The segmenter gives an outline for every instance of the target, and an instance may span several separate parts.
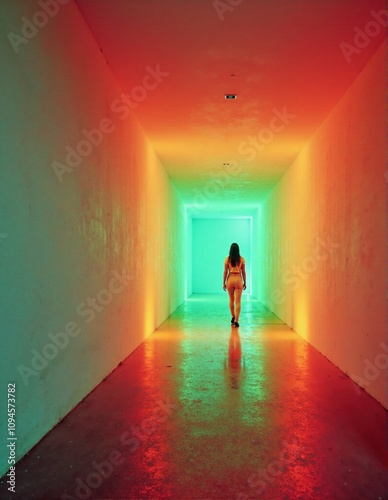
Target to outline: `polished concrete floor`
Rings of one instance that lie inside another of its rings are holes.
[[[214,296],[193,296],[179,309],[31,451],[17,466],[17,493],[7,496],[3,483],[0,487],[0,498],[26,499],[121,499],[234,499],[325,499],[329,500],[388,499],[388,454],[386,438],[387,412],[364,392],[357,392],[349,378],[256,301],[245,295],[239,329],[231,328],[226,295]]]

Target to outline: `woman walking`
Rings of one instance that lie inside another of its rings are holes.
[[[229,305],[232,318],[230,323],[236,327],[239,327],[239,319],[241,308],[241,301],[242,291],[246,289],[246,283],[245,260],[240,254],[238,243],[232,243],[230,249],[229,256],[225,258],[224,265],[223,285],[223,289],[228,291],[229,297]]]

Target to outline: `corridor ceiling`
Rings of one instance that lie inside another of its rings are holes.
[[[142,83],[150,68],[161,73],[158,86],[145,92],[137,89],[139,100],[134,112],[185,203],[190,203],[196,193],[206,191],[217,176],[223,185],[213,203],[234,201],[240,205],[257,204],[291,164],[296,156],[361,71],[383,40],[385,29],[378,30],[372,11],[380,12],[386,7],[382,0],[81,0],[76,1],[112,71],[128,95]],[[224,99],[227,94],[237,94],[237,99]]]

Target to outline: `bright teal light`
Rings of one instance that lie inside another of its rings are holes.
[[[247,276],[248,282],[247,293],[250,293],[251,285],[249,277],[250,276],[251,256],[251,235],[252,217],[237,217],[235,218],[211,219],[192,218],[192,293],[222,293],[223,264],[225,257],[229,254],[230,245],[234,242],[239,243],[241,255],[246,259],[247,265]]]

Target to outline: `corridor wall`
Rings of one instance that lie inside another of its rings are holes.
[[[233,242],[237,242],[239,246],[241,254],[246,260],[247,294],[251,292],[251,281],[250,277],[251,261],[251,233],[252,217],[236,217],[234,218],[221,218],[217,219],[203,218],[193,218],[192,223],[192,289],[194,294],[212,294],[223,293],[222,284],[224,268],[224,259],[229,253],[230,247]]]
[[[386,372],[388,353],[386,326],[387,313],[386,308],[387,177],[386,168],[386,60],[384,43],[369,62],[265,200],[262,219],[263,237],[261,298],[276,314],[355,381],[354,388],[357,393],[361,387],[387,408],[387,387]]]
[[[6,383],[16,383],[17,458],[21,457],[131,353],[184,299],[182,231],[184,226],[184,213],[177,193],[132,112],[122,99],[122,91],[74,2],[57,1],[58,12],[44,23],[45,17],[36,13],[42,10],[34,0],[4,0],[0,4],[1,124],[0,176],[1,342],[2,355],[0,406],[6,408]],[[155,93],[163,82],[155,79],[151,62],[145,61],[145,74]],[[0,476],[9,469],[4,452],[0,457]],[[6,441],[6,421],[1,419],[1,440]],[[31,24],[32,19],[42,26],[35,30]]]

